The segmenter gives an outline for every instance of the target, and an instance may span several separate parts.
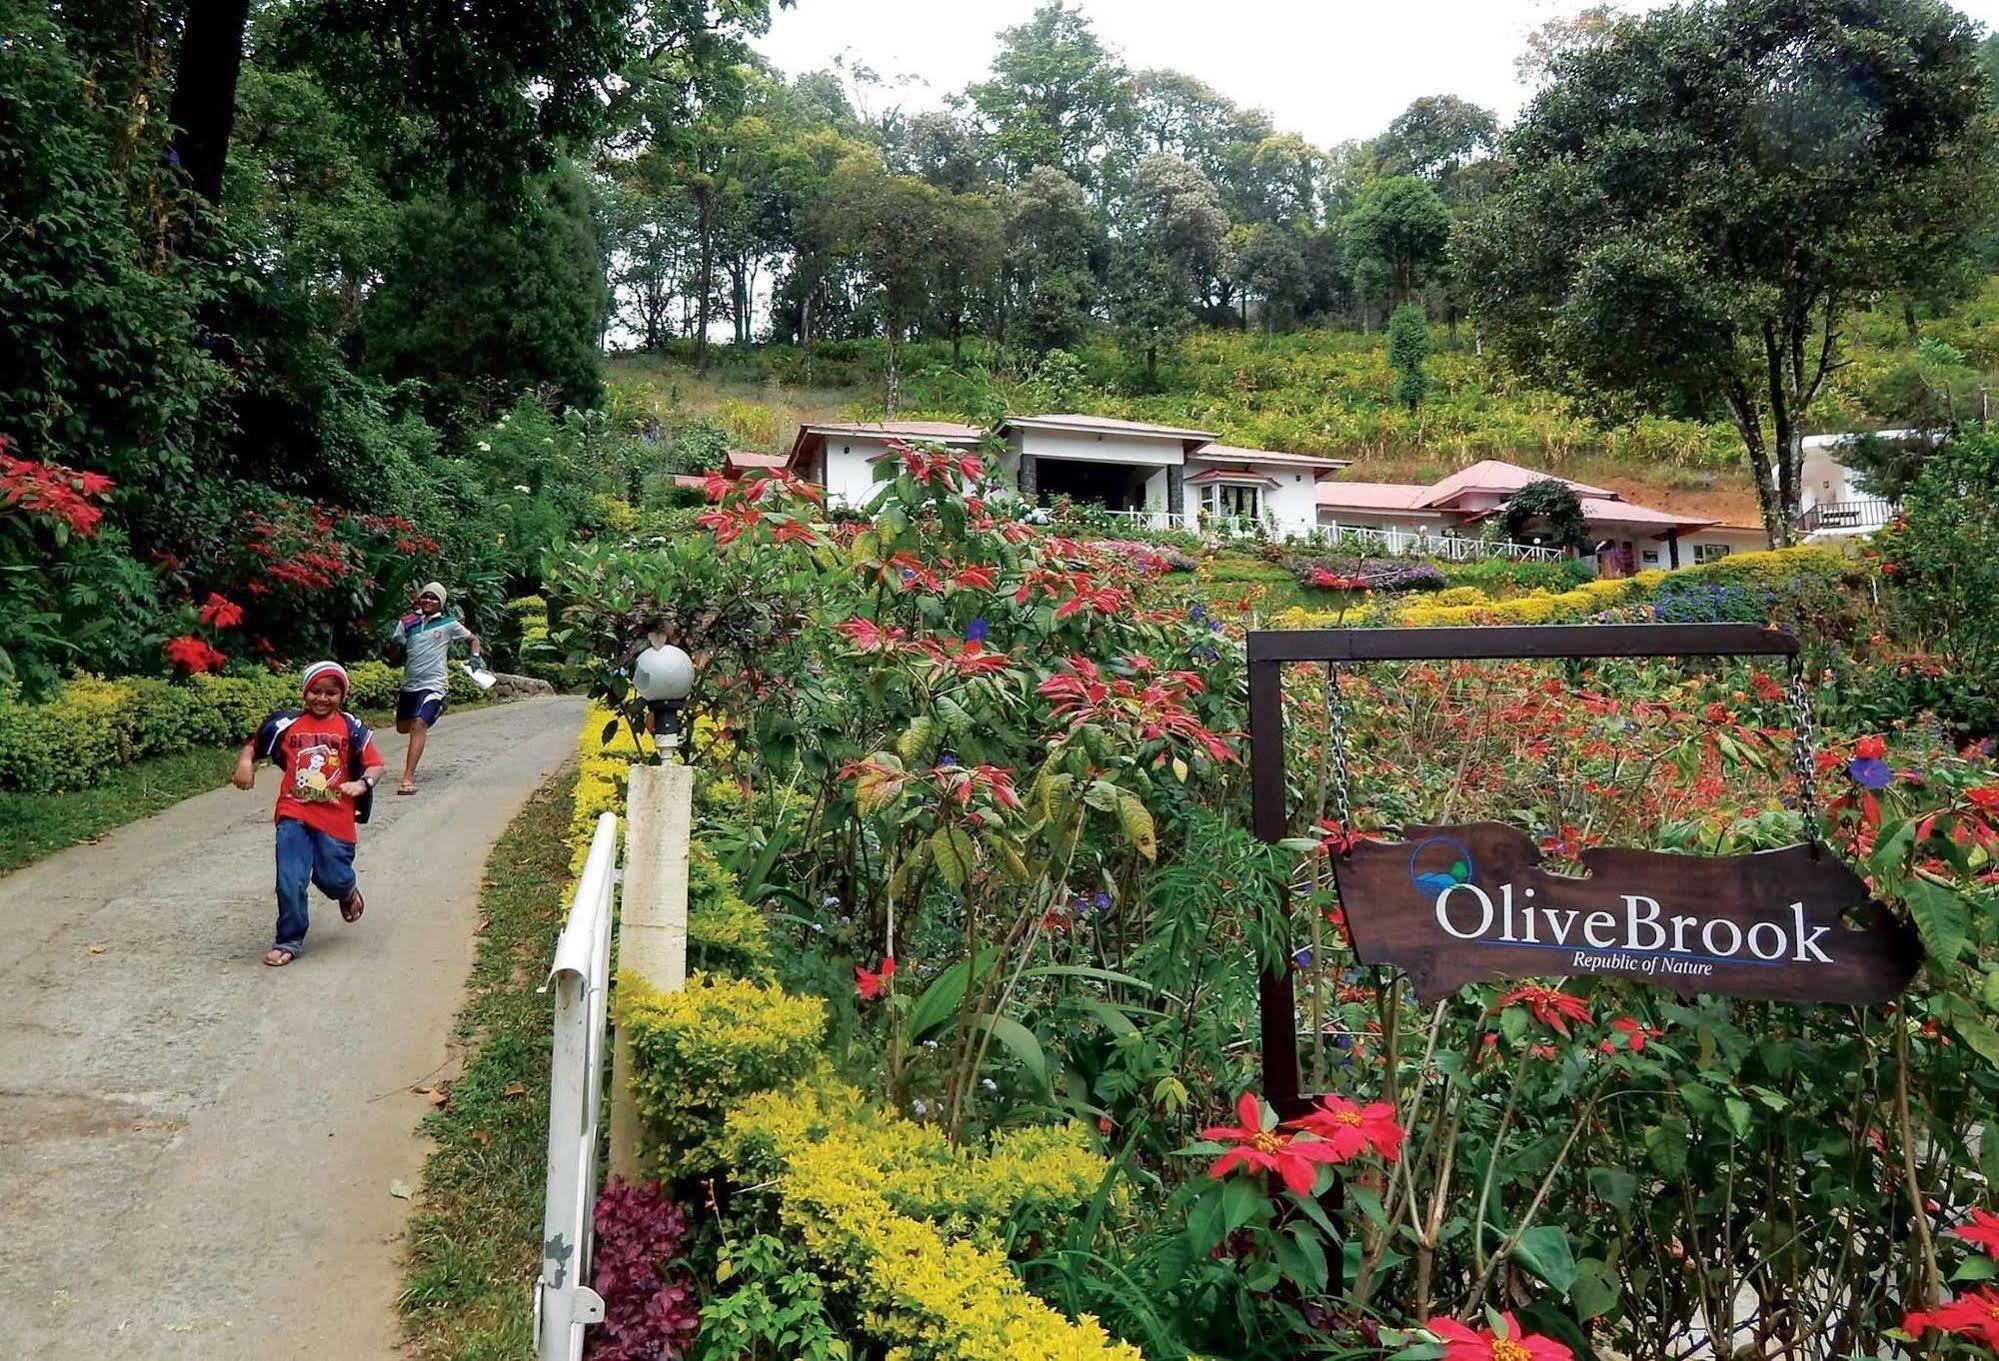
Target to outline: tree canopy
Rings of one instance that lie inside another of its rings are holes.
[[[1976,27],[1938,0],[1705,0],[1619,23],[1599,42],[1567,48],[1554,58],[1550,82],[1505,137],[1494,190],[1460,241],[1458,267],[1484,331],[1527,373],[1585,395],[1615,392],[1656,410],[1726,414],[1738,427],[1773,541],[1789,542],[1798,505],[1803,415],[1841,360],[1845,318],[1868,295],[1913,287],[1965,252],[1988,214],[1991,170],[1990,98],[1979,68]]]

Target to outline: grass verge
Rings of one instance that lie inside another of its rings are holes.
[[[450,1085],[448,1101],[426,1120],[426,1132],[435,1142],[410,1228],[407,1276],[401,1302],[415,1356],[470,1361],[528,1357],[531,1353],[528,1289],[538,1265],[545,1169],[551,1003],[537,992],[561,921],[571,856],[565,842],[576,775],[571,767],[537,792],[503,834],[487,863],[481,894],[482,933],[457,1032],[472,1049],[461,1076]]]
[[[88,842],[121,825],[151,815],[186,798],[226,784],[236,755],[232,749],[201,748],[139,761],[114,771],[101,783],[85,789],[55,794],[33,794],[14,791],[0,792],[0,875],[9,872],[68,847]]]

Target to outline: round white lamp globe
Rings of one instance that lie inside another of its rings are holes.
[[[648,648],[637,657],[633,667],[634,686],[641,698],[649,702],[683,700],[690,694],[694,684],[694,668],[690,656],[678,647],[669,644]]]

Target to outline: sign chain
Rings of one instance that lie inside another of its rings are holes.
[[[1788,700],[1793,724],[1791,761],[1798,789],[1799,808],[1808,840],[1815,844],[1821,841],[1820,815],[1816,787],[1816,761],[1818,749],[1818,736],[1802,659],[1794,653],[1789,660]]]
[[[1341,833],[1349,835],[1353,832],[1346,730],[1339,667],[1332,663],[1327,664],[1327,736],[1333,767],[1337,820]]]

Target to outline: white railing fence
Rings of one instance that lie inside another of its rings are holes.
[[[605,1067],[609,948],[617,852],[617,818],[607,812],[599,818],[543,992],[553,991],[553,1032],[547,1170],[541,1272],[534,1291],[534,1337],[538,1361],[580,1361],[586,1325],[603,1320],[604,1302],[589,1285],[603,1076]]]
[[[1561,561],[1565,555],[1559,550],[1539,545],[1511,541],[1405,532],[1400,530],[1338,525],[1333,523],[1321,526],[1320,532],[1335,547],[1391,556],[1419,556],[1458,561],[1498,558],[1519,561]]]

